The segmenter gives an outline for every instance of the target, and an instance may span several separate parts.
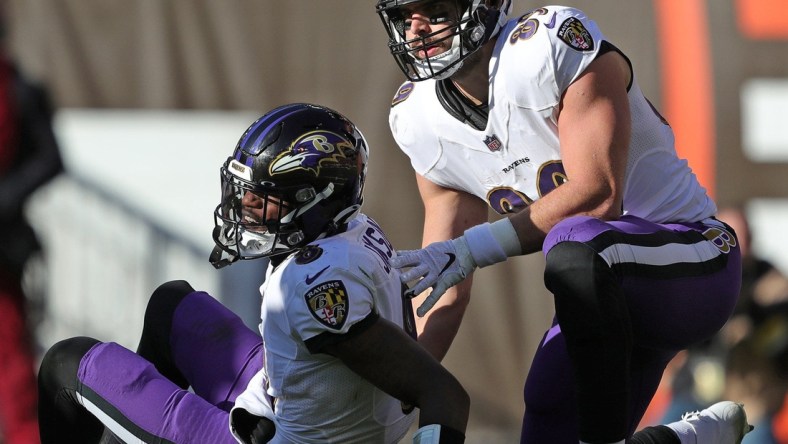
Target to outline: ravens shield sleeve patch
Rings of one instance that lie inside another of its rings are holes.
[[[310,289],[304,296],[311,313],[319,322],[328,327],[337,330],[341,329],[346,321],[349,309],[349,299],[348,294],[344,285],[341,280],[334,280],[324,282]]]

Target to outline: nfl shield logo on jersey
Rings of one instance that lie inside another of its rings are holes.
[[[499,151],[502,147],[502,143],[496,134],[487,136],[484,140],[484,142],[487,146],[490,151],[494,152]]]

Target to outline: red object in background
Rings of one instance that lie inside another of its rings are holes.
[[[716,139],[713,68],[711,59],[709,17],[705,0],[656,0],[654,4],[660,51],[660,59],[663,95],[663,114],[673,129],[676,140],[676,148],[680,157],[685,158],[701,184],[714,198],[716,182]]]
[[[12,278],[5,273],[0,272],[0,312],[3,316],[0,326],[0,388],[0,430],[2,430],[4,442],[8,444],[35,444],[39,442],[37,415],[37,387],[34,371],[34,361],[30,341],[30,334],[27,329],[24,307],[25,299],[17,280]]]
[[[772,428],[773,434],[779,444],[788,444],[788,394],[786,394],[782,408],[774,416],[772,423]]]

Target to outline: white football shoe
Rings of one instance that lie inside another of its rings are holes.
[[[754,428],[748,424],[743,404],[730,401],[721,401],[703,410],[685,413],[679,422],[673,423],[688,434],[679,433],[682,444],[740,444],[744,436]]]

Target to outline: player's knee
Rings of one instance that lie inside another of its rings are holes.
[[[626,303],[618,277],[601,256],[585,244],[577,242],[562,242],[552,248],[546,257],[545,285],[554,295],[557,316],[564,332],[570,329],[581,331],[589,331],[584,329],[598,329],[626,318]]]
[[[148,303],[145,315],[145,324],[152,322],[157,323],[159,319],[163,318],[171,319],[173,313],[184,297],[195,291],[187,281],[181,280],[173,280],[161,284],[152,294]]]
[[[553,293],[559,318],[577,317],[586,321],[593,319],[595,313],[599,314],[601,310],[600,299],[605,291],[612,283],[613,275],[605,261],[592,249],[583,243],[570,241],[559,243],[550,250],[546,258],[545,279],[546,288]]]
[[[151,299],[159,301],[164,300],[180,300],[187,295],[195,291],[193,287],[185,280],[172,280],[159,285],[152,294]]]
[[[96,339],[85,337],[75,337],[63,340],[55,344],[47,351],[42,360],[38,377],[39,387],[42,392],[55,393],[62,388],[76,389],[77,375],[80,363],[85,354],[94,346],[100,342]]]
[[[596,270],[601,259],[594,250],[582,243],[569,241],[557,244],[547,254],[544,278],[546,287],[557,297],[565,298],[569,297],[573,298],[586,299],[592,294],[592,290],[596,284]]]

